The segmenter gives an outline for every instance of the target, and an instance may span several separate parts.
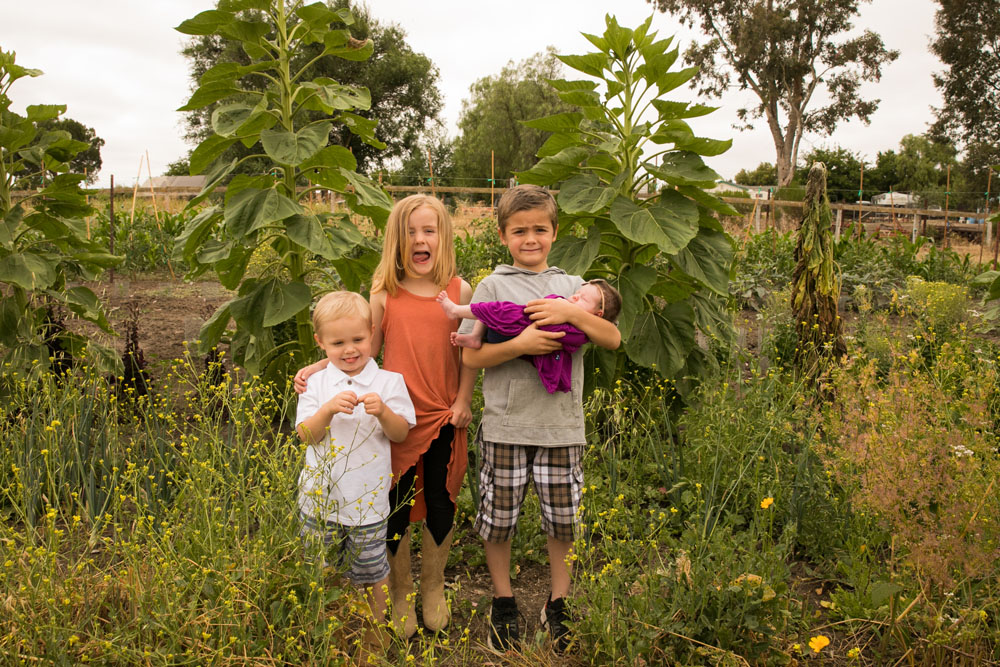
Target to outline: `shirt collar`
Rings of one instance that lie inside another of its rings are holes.
[[[335,366],[332,362],[328,362],[326,369],[330,375],[331,379],[338,384],[344,383],[349,380],[353,383],[365,386],[370,385],[374,380],[379,369],[378,365],[371,357],[360,373],[354,376],[349,376]]]

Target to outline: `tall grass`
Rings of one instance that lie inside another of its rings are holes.
[[[92,662],[103,664],[221,664],[309,662],[317,656],[344,656],[347,605],[329,606],[344,594],[325,579],[322,571],[304,560],[293,509],[301,447],[275,428],[282,404],[267,386],[227,379],[212,387],[190,362],[176,364],[167,379],[168,388],[152,401],[120,399],[105,379],[84,370],[60,377],[13,378],[13,398],[2,410],[3,449],[0,453],[0,503],[5,519],[0,525],[0,587],[6,610],[0,617],[0,654],[13,658],[49,660],[61,664]]]

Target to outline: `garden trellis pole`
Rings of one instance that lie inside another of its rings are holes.
[[[162,233],[162,228],[158,216],[158,212],[155,195],[155,191],[153,183],[153,177],[151,171],[151,165],[147,148],[145,155],[147,170],[149,177],[151,198],[153,203],[154,213],[154,217],[158,231]],[[169,256],[166,257],[167,264],[172,280],[177,280],[173,270],[171,261]]]
[[[989,206],[991,183],[993,170],[991,166],[988,171],[988,177],[984,215],[983,220],[985,227],[984,232],[984,236],[981,236],[979,263],[982,263],[983,248],[991,243],[992,237],[992,225],[989,219]]]
[[[1000,229],[994,230],[993,245],[994,250],[993,259],[993,269],[996,271],[997,267],[998,251],[1000,251]],[[989,199],[991,180],[994,167],[990,167],[987,192],[986,217],[984,220],[986,224],[990,224],[988,220],[989,208]]]
[[[141,153],[138,170],[133,190],[133,196],[130,217],[130,230],[134,225],[134,215],[138,189],[141,176],[141,168],[143,164],[143,156]]]
[[[858,196],[858,215],[856,235],[858,239],[863,235],[862,218],[863,210],[862,212],[863,190],[864,168],[864,164],[862,161],[860,171],[860,176]]]
[[[114,252],[115,221],[114,214],[114,175],[112,174],[110,178],[109,205],[109,252],[112,256]],[[109,277],[112,284],[114,283],[114,269],[113,267],[109,269]]]
[[[145,154],[146,160],[147,172],[149,176],[150,192],[154,210],[154,217],[159,231],[160,229],[160,222],[159,220],[152,173],[151,172],[151,166],[148,152],[148,148]]]
[[[90,216],[85,216],[84,219],[86,227],[87,237],[89,241],[91,239]],[[85,182],[87,181],[88,175],[88,170],[85,166],[84,170]],[[85,195],[85,201],[89,207],[89,195]]]
[[[946,248],[950,247],[949,238],[949,215],[950,187],[950,177],[951,165],[947,165],[946,177],[945,222],[944,241],[944,245]]]
[[[491,150],[491,171],[490,184],[491,206],[491,210],[495,216],[496,215],[495,206],[494,192],[495,186],[495,171],[494,152],[495,151]]]
[[[430,176],[430,184],[432,195],[436,198],[436,191],[434,181],[433,167],[431,153],[430,148],[427,149],[427,154]]]

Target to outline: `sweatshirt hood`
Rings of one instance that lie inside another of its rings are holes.
[[[540,272],[520,268],[505,264],[500,264],[495,267],[494,274],[501,275],[512,275],[516,274],[529,275],[566,275],[565,271],[557,267],[552,266]]]

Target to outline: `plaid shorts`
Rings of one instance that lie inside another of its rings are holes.
[[[560,541],[569,542],[574,540],[582,496],[583,480],[583,445],[548,447],[508,444],[479,441],[482,464],[480,472],[480,505],[474,528],[484,540],[495,543],[505,542],[512,538],[526,493],[528,481],[532,479],[540,503],[542,528],[546,534]]]
[[[331,565],[340,569],[346,566],[347,570],[344,576],[354,584],[362,586],[376,583],[387,577],[389,572],[389,565],[386,553],[386,521],[360,526],[347,526],[331,521],[326,522],[317,520],[300,512],[301,527],[300,533],[311,547],[321,546],[326,555],[331,546],[336,545],[336,560],[331,563],[324,560],[324,566]]]

